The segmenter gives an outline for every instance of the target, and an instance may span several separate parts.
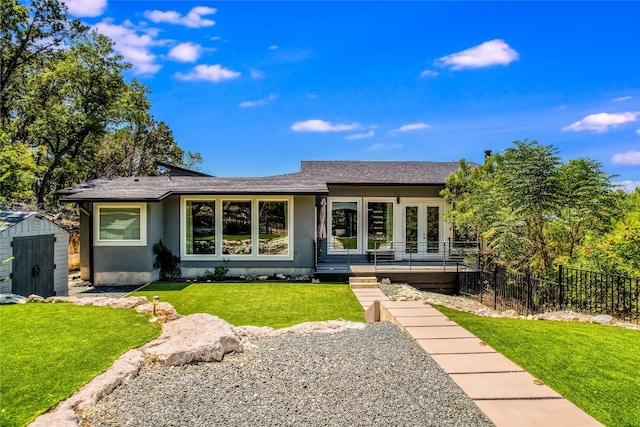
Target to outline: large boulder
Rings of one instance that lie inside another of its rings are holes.
[[[142,350],[146,360],[174,366],[197,362],[221,361],[226,353],[234,351],[242,351],[242,339],[236,332],[234,327],[225,321],[215,316],[208,314],[192,314],[165,324],[162,333],[159,338],[143,346]]]

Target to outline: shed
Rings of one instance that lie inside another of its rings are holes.
[[[67,231],[37,212],[10,211],[0,210],[0,278],[6,278],[0,282],[0,293],[12,293],[25,296],[35,294],[43,297],[68,294],[68,249],[69,235]],[[2,260],[10,260],[2,264]]]

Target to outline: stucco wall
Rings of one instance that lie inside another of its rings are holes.
[[[157,272],[153,267],[154,257],[152,249],[153,245],[163,238],[164,226],[164,206],[162,202],[157,203],[147,203],[147,216],[146,220],[147,230],[147,246],[93,246],[94,250],[94,286],[142,284],[157,279]]]
[[[445,187],[441,186],[367,186],[345,185],[329,185],[329,197],[355,196],[356,197],[440,197],[439,193]]]

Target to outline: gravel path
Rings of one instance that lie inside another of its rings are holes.
[[[227,355],[222,362],[172,367],[145,365],[138,376],[109,395],[87,414],[87,422],[94,426],[205,426],[218,425],[241,426],[486,426],[492,425],[473,403],[416,343],[391,323],[380,322],[359,330],[353,330],[331,335],[297,336],[290,334],[275,338],[264,338],[250,343],[244,353]]]

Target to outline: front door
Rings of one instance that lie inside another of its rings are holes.
[[[45,235],[42,236],[14,237],[13,243],[12,292],[19,295],[27,296],[34,294],[44,297],[50,296],[54,294],[54,244],[55,240],[54,235]]]
[[[441,207],[423,203],[403,204],[403,248],[404,250],[403,259],[412,260],[423,260],[436,257],[441,254]]]

